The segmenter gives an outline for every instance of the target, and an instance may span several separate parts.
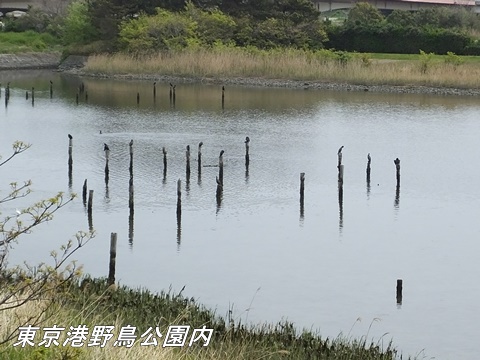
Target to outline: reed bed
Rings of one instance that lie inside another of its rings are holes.
[[[326,50],[315,52],[297,50],[251,51],[247,49],[227,48],[222,50],[187,50],[149,55],[132,55],[121,53],[110,55],[94,55],[89,58],[84,70],[88,73],[111,75],[121,74],[138,75],[157,75],[200,78],[259,78],[267,80],[272,79],[343,83],[367,85],[387,85],[444,87],[464,89],[480,89],[480,63],[470,62],[456,65],[437,60],[427,64],[427,71],[422,71],[421,60],[396,61],[374,60],[363,54],[348,54],[348,58],[341,58]]]

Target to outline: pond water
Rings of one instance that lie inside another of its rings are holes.
[[[97,236],[74,257],[94,276],[107,276],[111,232],[118,233],[116,279],[122,284],[158,291],[169,288],[194,298],[224,316],[232,306],[237,321],[257,323],[287,320],[302,328],[318,330],[323,337],[366,337],[386,346],[390,340],[405,355],[441,359],[474,359],[478,351],[480,276],[479,167],[480,99],[475,98],[232,87],[226,87],[224,110],[221,104],[221,86],[177,84],[174,107],[169,102],[169,84],[157,84],[155,102],[151,82],[78,78],[45,71],[1,73],[2,93],[0,105],[0,154],[9,155],[12,141],[21,140],[33,144],[29,150],[1,168],[0,181],[2,194],[10,182],[32,179],[34,193],[14,204],[2,206],[2,217],[15,211],[15,207],[54,195],[58,191],[81,193],[84,179],[94,191],[93,223]],[[89,229],[82,196],[57,214],[53,222],[45,224],[16,244],[10,258],[10,264],[43,261],[78,230]],[[129,140],[134,139],[134,218],[129,222]],[[224,188],[221,204],[216,201],[216,176],[219,151],[224,150]],[[337,151],[342,144],[344,169],[343,200],[339,203],[337,175]],[[177,180],[182,179],[182,226],[177,227],[176,210]],[[104,180],[104,142],[110,147],[110,176],[107,189]],[[71,184],[68,177],[68,134],[73,134],[73,169]],[[305,206],[301,213],[299,201],[300,172],[305,172]],[[185,146],[191,145],[191,178],[186,184]],[[401,159],[401,187],[397,195],[394,158]],[[250,166],[246,174],[244,137],[250,137]],[[368,152],[372,158],[371,184],[367,187],[365,173]],[[403,297],[401,306],[396,300],[396,279],[403,279]],[[88,103],[82,94],[77,105],[74,97],[82,80],[88,93]],[[197,145],[203,141],[201,178],[197,172]],[[168,151],[168,172],[163,178],[162,146]],[[4,86],[10,80],[11,93],[7,107],[4,101]],[[25,99],[25,91],[35,87],[35,103]],[[49,80],[53,81],[53,99],[49,94]]]

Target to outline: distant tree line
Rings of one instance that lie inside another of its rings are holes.
[[[84,52],[124,51],[139,53],[181,49],[189,47],[239,46],[266,49],[285,47],[314,50],[326,48],[344,51],[371,52],[416,53],[422,50],[439,54],[448,53],[480,55],[480,17],[462,7],[448,8],[438,7],[412,12],[395,10],[386,17],[369,3],[358,3],[349,11],[347,19],[340,23],[330,21],[317,11],[310,0],[79,0],[73,0],[67,8],[55,13],[32,8],[23,18],[7,21],[5,31],[18,31],[31,30],[50,33],[61,38],[64,44]]]

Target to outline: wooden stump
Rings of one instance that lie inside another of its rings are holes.
[[[108,285],[112,285],[115,284],[115,279],[116,257],[117,235],[117,233],[111,233],[110,248],[109,269],[108,279],[107,281]]]

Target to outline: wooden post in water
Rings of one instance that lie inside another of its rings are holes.
[[[304,187],[305,173],[303,172],[301,173],[300,174],[300,211],[301,217],[303,217],[304,209]]]
[[[68,170],[69,184],[73,183],[72,182],[73,163],[73,158],[72,154],[73,150],[73,138],[71,134],[68,134],[69,141],[68,156]]]
[[[88,223],[90,231],[94,230],[93,229],[93,215],[92,217],[93,209],[93,196],[94,190],[89,190],[88,205],[87,204]]]
[[[153,85],[153,96],[155,102],[156,99],[156,82],[154,82]]]
[[[88,102],[88,92],[85,92],[85,102]]]
[[[398,305],[401,305],[402,303],[403,294],[402,296],[403,287],[403,280],[401,279],[397,279],[396,290],[396,300]]]
[[[83,200],[83,203],[85,207],[87,203],[87,179],[85,179],[83,186],[82,196]]]
[[[117,233],[111,233],[110,248],[110,252],[109,267],[108,282],[107,280],[108,285],[112,285],[115,284],[115,277],[116,257],[117,236]]]
[[[226,87],[222,86],[222,111],[224,108],[225,92],[225,88]]]
[[[164,179],[166,178],[167,170],[167,152],[165,147],[162,148],[163,156],[163,167],[164,165],[163,173]]]
[[[181,179],[178,179],[177,184],[177,210],[176,208],[177,221],[181,216]]]
[[[366,175],[366,179],[367,183],[370,183],[371,166],[371,158],[370,153],[368,153],[367,158],[367,162]]]
[[[338,180],[339,184],[343,186],[343,181],[344,169],[344,165],[340,165],[339,169]]]
[[[394,161],[394,163],[396,167],[396,175],[397,187],[400,187],[400,159],[398,158],[397,157]]]
[[[79,93],[77,93],[76,96],[76,105],[80,104],[79,103]]]
[[[54,98],[53,97],[53,83],[50,79],[50,99]]]
[[[198,160],[197,158],[198,164],[198,177],[200,181],[201,176],[202,158],[202,150],[203,142],[200,142],[198,146]]]
[[[140,96],[139,92],[137,92],[136,101],[137,101],[137,105],[139,105],[140,101]]]
[[[219,175],[218,180],[220,181],[220,185],[222,186],[223,189],[223,158],[224,150],[221,150],[219,157]]]
[[[109,156],[110,152],[109,148],[107,144],[104,144],[105,160],[106,161],[105,166],[105,182],[108,187],[109,175]]]
[[[26,96],[26,100],[30,99],[29,98],[28,90],[27,89],[25,96]]]
[[[217,175],[216,180],[217,185],[216,192],[217,207],[220,207],[221,202],[222,198],[223,189],[223,185],[220,180],[218,176]]]
[[[34,101],[35,97],[34,92],[34,87],[32,87],[31,92],[32,97],[31,95],[32,99],[32,107],[34,105]]]
[[[190,147],[191,146],[187,145],[186,150],[186,182],[188,183],[190,179],[190,171],[191,173],[190,166]]]
[[[250,139],[247,135],[245,142],[245,152],[246,150],[245,157],[245,165],[247,170],[248,170],[249,164],[249,145]]]
[[[133,138],[129,143],[129,148],[130,160],[129,169],[130,177],[133,177]]]
[[[176,95],[175,91],[176,89],[176,85],[174,85],[173,88],[173,107],[175,107]]]
[[[133,177],[130,177],[129,182],[129,209],[132,214],[134,210],[134,190],[133,181]]]
[[[93,198],[94,190],[89,190],[88,203],[87,210],[90,216],[92,214],[93,206]]]
[[[341,146],[338,151],[337,153],[338,159],[338,163],[337,168],[340,172],[340,167],[342,164],[342,151],[344,147],[345,146]]]

